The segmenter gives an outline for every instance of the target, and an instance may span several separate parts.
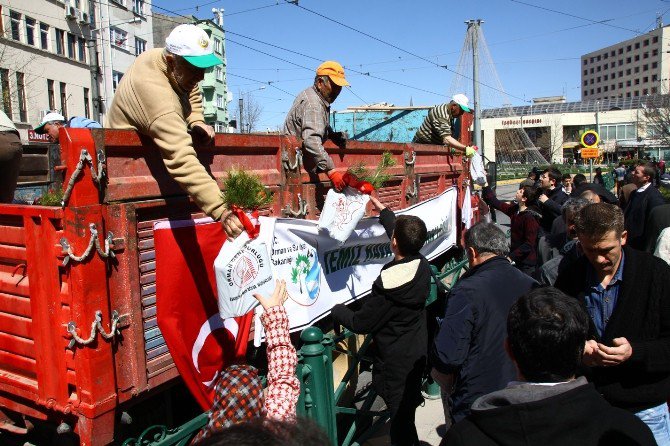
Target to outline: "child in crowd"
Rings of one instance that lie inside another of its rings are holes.
[[[399,446],[412,446],[420,444],[414,422],[416,408],[422,401],[420,390],[427,354],[427,322],[424,307],[429,293],[431,274],[429,263],[419,252],[427,240],[427,231],[425,223],[419,217],[406,215],[398,217],[375,198],[371,196],[370,201],[380,211],[379,220],[384,227],[389,238],[394,259],[383,267],[380,275],[373,284],[371,293],[359,311],[353,311],[340,303],[332,309],[333,321],[356,333],[363,334],[374,333],[375,349],[372,375],[374,388],[385,401],[391,415],[391,444]]]
[[[534,275],[537,265],[537,246],[540,229],[541,212],[535,203],[540,193],[540,188],[525,185],[519,188],[516,193],[515,199],[516,203],[499,202],[494,191],[488,186],[483,189],[483,197],[486,203],[509,216],[511,221],[511,240],[509,257],[519,269],[531,276]]]

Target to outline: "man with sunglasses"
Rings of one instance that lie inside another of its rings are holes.
[[[350,86],[346,79],[343,67],[336,61],[326,61],[317,68],[313,85],[299,93],[287,115],[284,125],[284,133],[299,137],[302,141],[303,147],[309,156],[304,159],[306,169],[311,173],[326,172],[335,189],[342,190],[345,186],[343,178],[344,172],[336,171],[333,161],[323,147],[323,143],[329,139],[343,149],[346,144],[346,134],[342,132],[334,132],[329,124],[330,106],[336,99],[344,86]]]
[[[106,118],[105,127],[116,129],[132,129],[151,138],[159,148],[166,167],[170,175],[192,198],[205,213],[216,220],[220,220],[227,235],[234,238],[244,229],[238,218],[226,208],[221,191],[215,181],[198,159],[193,142],[210,143],[215,135],[213,128],[204,122],[202,99],[198,85],[203,80],[206,69],[224,63],[214,53],[211,39],[203,29],[191,24],[183,24],[176,27],[166,39],[166,49],[158,48],[146,51],[139,56],[123,77],[118,87]]]

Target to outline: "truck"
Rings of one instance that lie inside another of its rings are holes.
[[[105,129],[60,129],[60,165],[54,166],[64,193],[61,206],[0,204],[0,442],[23,444],[39,432],[45,440],[36,444],[77,444],[95,446],[118,443],[141,422],[163,421],[167,425],[181,422],[176,413],[186,405],[186,397],[173,395],[180,377],[156,322],[155,256],[152,230],[154,222],[171,219],[189,219],[203,216],[167,172],[157,147],[147,138],[135,132]],[[274,202],[260,213],[267,216],[317,219],[330,183],[325,174],[311,175],[302,169],[300,144],[296,138],[278,134],[217,134],[213,145],[196,148],[201,163],[219,183],[230,168],[241,167],[259,176],[274,196]],[[398,210],[432,197],[451,187],[457,188],[459,209],[468,184],[467,161],[439,146],[384,142],[350,141],[343,150],[328,142],[325,146],[339,169],[360,163],[374,168],[383,152],[390,152],[396,161],[391,180],[375,192],[383,203]],[[463,131],[461,141],[469,144],[469,132]],[[471,127],[467,119],[462,122],[463,130]],[[477,198],[472,199],[477,219]]]

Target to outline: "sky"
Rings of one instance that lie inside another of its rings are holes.
[[[230,107],[234,110],[240,94],[252,96],[263,111],[256,130],[276,129],[281,126],[296,94],[312,84],[316,67],[324,60],[336,60],[344,66],[351,88],[345,88],[330,109],[342,110],[348,107],[385,102],[400,106],[428,106],[446,102],[454,92],[472,92],[472,81],[459,75],[471,76],[471,66],[458,68],[467,28],[465,20],[483,19],[481,28],[485,46],[482,50],[480,84],[482,109],[506,104],[524,105],[536,97],[563,95],[570,101],[580,101],[580,56],[655,29],[657,15],[662,15],[664,24],[670,22],[670,0],[596,0],[565,0],[561,2],[542,0],[473,0],[462,2],[446,0],[341,0],[334,2],[319,0],[299,0],[297,5],[280,0],[153,0],[153,11],[164,13],[192,14],[202,19],[213,18],[211,8],[224,8],[228,86],[234,97]]]

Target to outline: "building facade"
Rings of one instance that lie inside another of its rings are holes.
[[[94,30],[98,53],[97,62],[100,68],[101,75],[100,88],[100,122],[103,122],[106,111],[111,105],[114,93],[118,84],[125,73],[139,55],[143,52],[154,47],[153,30],[153,15],[151,11],[151,0],[96,0],[91,2],[95,10],[96,26]]]
[[[28,141],[28,130],[40,122],[46,110],[57,110],[67,117],[76,116],[93,117],[92,77],[89,64],[91,31],[95,25],[87,0],[55,1],[42,0],[22,1],[0,0],[0,90],[3,109],[19,129],[22,140]]]
[[[670,80],[667,74],[670,69],[670,62],[665,50],[670,41],[670,28],[666,26],[659,26],[648,33],[592,52],[581,56],[581,82],[582,100],[592,100],[626,98],[657,94],[666,94],[670,92]]]

